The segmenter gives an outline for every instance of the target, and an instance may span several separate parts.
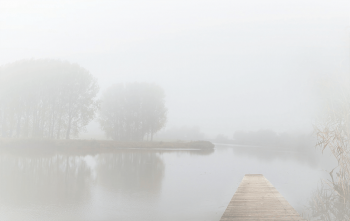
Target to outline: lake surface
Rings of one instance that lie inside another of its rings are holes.
[[[260,147],[216,145],[215,149],[210,151],[194,150],[131,149],[121,149],[111,153],[104,153],[92,155],[29,153],[16,153],[0,152],[0,220],[113,220],[187,221],[185,220],[218,221],[223,213],[245,174],[263,174],[291,204],[298,212],[302,213],[312,193],[316,190],[321,178],[329,178],[324,170],[332,167],[335,163],[327,160],[327,156],[321,155],[319,150],[311,149],[306,152],[297,152],[283,149],[273,150]]]

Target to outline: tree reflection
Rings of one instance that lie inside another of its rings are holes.
[[[156,152],[130,150],[130,151],[123,150],[112,154],[101,154],[97,156],[96,176],[96,180],[98,184],[114,192],[131,193],[135,192],[156,193],[160,191],[164,172],[164,164],[162,160]]]
[[[82,201],[90,196],[89,181],[91,172],[83,158],[57,155],[48,157],[18,156],[4,154],[0,156],[0,203],[6,205],[14,204],[18,206],[31,204],[35,205],[66,204],[70,203],[75,204]]]
[[[113,152],[103,153],[91,155],[94,162],[92,163],[83,155],[81,156],[72,154],[68,151],[64,153],[54,154],[52,151],[46,152],[4,151],[0,151],[0,206],[8,206],[14,208],[26,208],[38,206],[45,206],[66,207],[67,205],[76,206],[82,205],[83,202],[91,202],[93,186],[102,187],[111,192],[131,195],[135,193],[150,194],[155,196],[160,192],[165,171],[165,165],[162,159],[162,154],[169,153],[196,155],[205,155],[212,154],[215,150],[172,150],[150,149],[114,149]]]

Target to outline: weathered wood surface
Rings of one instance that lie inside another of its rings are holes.
[[[262,174],[247,174],[243,179],[241,183],[220,220],[221,221],[231,221],[264,220],[268,221],[272,220],[279,221],[305,221],[289,203],[284,198],[268,180]]]

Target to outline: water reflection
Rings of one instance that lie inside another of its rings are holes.
[[[113,153],[96,154],[93,158],[95,166],[88,162],[84,156],[55,155],[49,154],[37,154],[40,156],[35,156],[35,154],[26,155],[12,154],[0,154],[0,203],[3,205],[25,205],[29,204],[44,205],[77,204],[89,200],[92,184],[102,186],[114,192],[145,192],[153,194],[160,191],[162,181],[164,174],[164,164],[159,155],[156,151],[132,150],[120,150]]]
[[[0,203],[7,206],[13,204],[18,206],[31,204],[40,205],[45,205],[76,204],[89,198],[90,194],[89,184],[91,177],[91,171],[82,157],[73,157],[57,155],[49,157],[17,156],[6,154],[0,156]]]
[[[201,151],[197,150],[143,149],[116,149],[106,152],[89,151],[81,150],[56,152],[51,150],[39,152],[10,150],[0,152],[0,220],[150,220],[154,221],[161,220],[202,220],[219,220],[222,214],[244,175],[248,173],[263,173],[278,190],[294,207],[303,206],[321,176],[318,168],[314,166],[318,163],[303,153],[294,153],[282,150],[273,151],[256,147],[230,147],[216,146],[214,150]]]
[[[159,192],[161,188],[161,185],[164,173],[164,164],[163,162],[156,152],[128,150],[120,151],[111,154],[101,154],[96,157],[96,180],[97,184],[109,189],[110,191],[126,193],[140,192],[144,192],[152,194]]]
[[[0,156],[0,219],[11,220],[88,220],[90,215],[100,217],[103,210],[100,205],[96,205],[102,196],[102,202],[106,203],[106,198],[110,199],[111,194],[105,194],[98,190],[102,188],[113,194],[113,199],[107,203],[106,208],[111,207],[126,211],[126,208],[138,203],[138,195],[133,193],[142,193],[146,200],[156,199],[161,189],[165,166],[160,156],[161,152],[157,151],[137,150],[123,150],[91,155],[79,156],[75,153],[71,157],[69,152],[57,154],[52,153],[52,151],[36,153],[23,151],[1,151]],[[121,207],[117,208],[113,204],[113,200],[118,200],[123,203]],[[118,217],[123,212],[117,211],[117,214],[113,213],[108,218]]]

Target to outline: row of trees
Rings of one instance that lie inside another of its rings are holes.
[[[19,137],[64,138],[68,139],[73,135],[77,135],[93,118],[98,105],[94,99],[98,91],[97,81],[88,71],[78,65],[65,62],[49,60],[31,60],[29,61],[21,61],[3,66],[0,70],[0,129],[3,137]]]
[[[233,135],[234,140],[232,142],[236,144],[253,145],[264,146],[277,147],[281,147],[297,149],[304,150],[309,149],[314,146],[315,140],[312,134],[290,134],[285,132],[278,134],[272,130],[268,129],[263,130],[253,131],[246,132],[244,131],[236,131]]]
[[[152,135],[164,126],[166,119],[166,110],[164,104],[164,91],[158,86],[153,84],[137,83],[124,85],[120,84],[113,86],[105,92],[101,100],[95,99],[99,90],[96,78],[85,69],[76,64],[55,60],[23,60],[0,67],[0,133],[1,137],[68,139],[72,137],[77,137],[96,116],[99,110],[101,126],[108,137],[118,140],[142,140],[145,135]]]

